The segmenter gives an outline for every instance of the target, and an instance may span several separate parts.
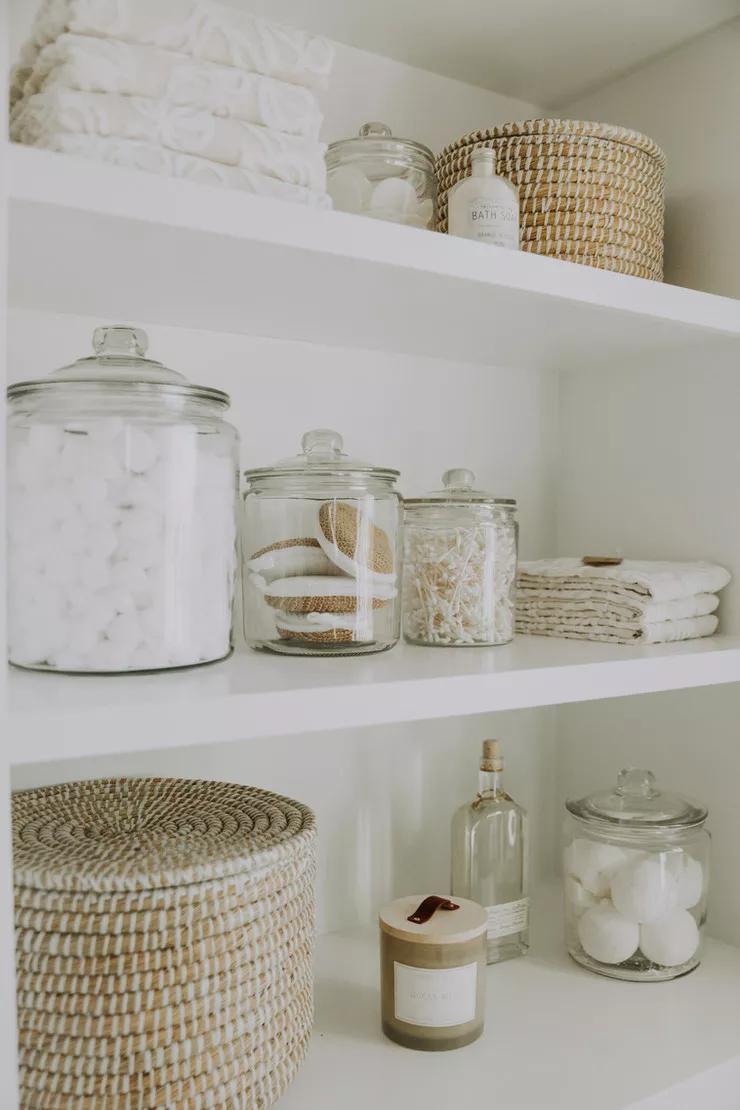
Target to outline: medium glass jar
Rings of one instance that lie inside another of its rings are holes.
[[[405,502],[405,536],[403,614],[404,637],[410,643],[439,646],[478,646],[502,644],[511,641],[514,635],[518,530],[515,518],[517,501],[499,498],[474,488],[475,476],[470,470],[454,469],[443,474],[444,489]]]
[[[247,471],[242,540],[244,632],[247,643],[254,648],[290,655],[347,655],[383,651],[395,645],[400,637],[400,572],[402,557],[402,502],[395,485],[399,471],[369,465],[343,454],[340,434],[322,429],[309,432],[302,439],[303,452],[269,467]]]
[[[704,826],[708,812],[703,805],[680,796],[660,792],[650,771],[622,770],[615,789],[565,803],[571,816],[566,820],[564,857],[566,938],[569,954],[580,964],[603,975],[636,982],[674,979],[698,967],[701,956],[701,937],[706,918],[710,859],[710,836]]]
[[[8,389],[8,655],[11,663],[28,668],[77,672],[116,672],[154,670],[208,662],[225,657],[231,651],[232,609],[236,556],[236,514],[239,440],[236,430],[222,419],[230,398],[218,390],[190,385],[182,375],[144,357],[149,343],[143,330],[124,327],[101,327],[93,335],[94,354],[39,380],[15,384]]]
[[[328,175],[328,191],[332,198],[335,209],[420,228],[434,228],[436,219],[436,183],[433,153],[418,142],[393,137],[390,127],[381,123],[366,123],[360,130],[358,137],[329,144],[326,156]]]
[[[426,1051],[446,1051],[463,1047],[478,1039],[483,1032],[485,1012],[487,914],[483,907],[469,900],[432,895],[426,898],[410,896],[396,900],[382,910],[379,919],[381,935],[381,1014],[383,1031],[388,1038],[405,1047]]]

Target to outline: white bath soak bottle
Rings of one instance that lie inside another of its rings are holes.
[[[518,251],[520,244],[519,217],[519,197],[517,187],[505,178],[496,175],[496,156],[493,150],[483,149],[473,152],[471,159],[472,175],[457,183],[451,190],[449,196],[449,234]]]

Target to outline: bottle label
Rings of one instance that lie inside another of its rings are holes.
[[[469,237],[475,240],[510,248],[519,249],[519,218],[517,205],[496,204],[485,198],[474,198],[468,202],[468,215]]]
[[[524,898],[519,900],[508,903],[486,908],[488,917],[487,934],[488,941],[493,940],[521,932],[527,928],[529,923],[529,898]]]
[[[412,967],[394,962],[394,1007],[396,1019],[412,1025],[431,1027],[448,1027],[461,1025],[474,1021],[476,1012],[478,963],[474,962],[457,968],[437,970]]]

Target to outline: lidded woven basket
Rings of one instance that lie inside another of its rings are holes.
[[[68,784],[13,795],[13,830],[21,1108],[28,1110],[264,1110],[285,1091],[305,1058],[312,1024],[315,851],[315,818],[304,804],[256,789],[227,783],[164,779],[112,779]]]
[[[521,249],[654,280],[663,280],[664,184],[665,154],[651,139],[637,132],[611,125],[570,120],[535,119],[471,133],[446,147],[435,160],[439,195],[438,230],[447,232],[449,189],[471,174],[471,156],[476,149],[491,148],[496,154],[496,173],[509,179],[519,189]]]

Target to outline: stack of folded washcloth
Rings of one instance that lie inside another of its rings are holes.
[[[329,41],[205,0],[44,0],[11,82],[11,138],[22,143],[98,159],[118,165],[225,186],[320,207],[332,206],[326,191],[325,146],[317,140],[323,119],[316,93],[325,86],[333,64],[333,47]]]
[[[571,558],[561,558],[520,563],[517,579],[517,633],[618,643],[658,643],[711,636],[719,624],[715,612],[719,603],[716,593],[730,582],[732,576],[725,568],[711,563],[623,560],[607,565]]]

